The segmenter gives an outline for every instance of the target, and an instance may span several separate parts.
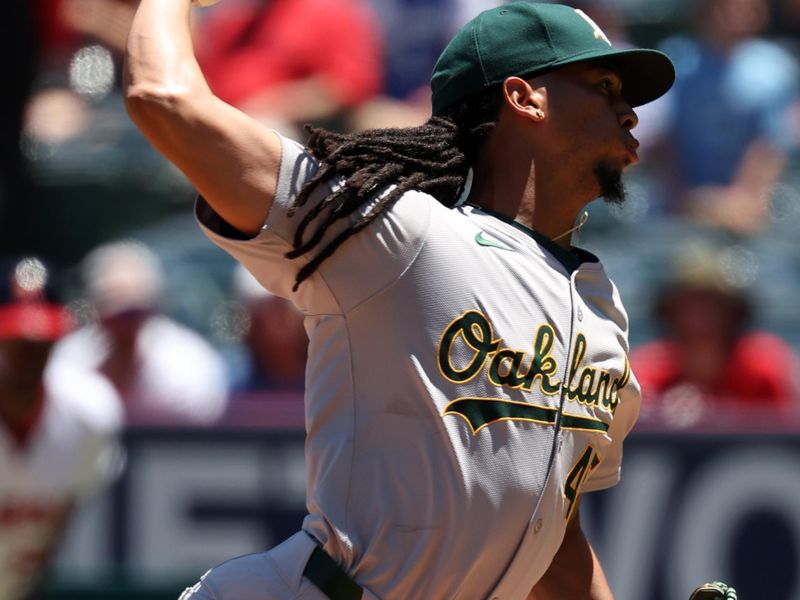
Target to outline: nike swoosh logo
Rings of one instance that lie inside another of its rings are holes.
[[[485,237],[483,231],[479,231],[475,236],[475,240],[478,244],[482,246],[496,248],[508,251],[513,251],[513,249],[506,245],[496,240],[491,238]]]

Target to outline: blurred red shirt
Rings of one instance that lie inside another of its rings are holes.
[[[798,360],[791,347],[778,337],[762,332],[753,332],[742,335],[734,344],[723,367],[714,381],[700,383],[688,380],[683,375],[680,347],[674,342],[666,340],[655,341],[641,346],[632,352],[630,358],[633,371],[642,388],[644,401],[652,401],[677,386],[685,384],[694,385],[709,401],[734,403],[744,407],[754,408],[759,407],[789,408],[796,401],[798,386]]]
[[[270,0],[266,2],[233,3],[216,8],[199,27],[196,48],[199,63],[214,93],[227,102],[236,105],[255,93],[276,84],[316,76],[324,76],[333,93],[344,106],[356,105],[380,91],[383,73],[379,24],[370,7],[358,0]]]

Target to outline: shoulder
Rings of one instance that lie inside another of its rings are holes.
[[[781,338],[768,332],[756,331],[743,335],[736,344],[734,350],[734,357],[744,365],[764,369],[781,369],[797,360],[795,353],[791,346]]]
[[[80,364],[93,364],[98,358],[106,352],[107,340],[100,327],[94,324],[82,327],[70,333],[57,342],[52,351],[52,359],[63,360]]]
[[[226,403],[228,384],[228,375],[223,357],[210,342],[190,328],[164,316],[156,316],[149,320],[141,335],[140,350],[143,361],[143,378],[149,391],[155,396],[170,397],[173,408],[191,406],[193,410],[201,406],[209,407],[216,417],[223,410]]]
[[[163,356],[167,355],[177,357],[177,353],[183,353],[183,357],[190,356],[194,358],[201,357],[211,362],[216,362],[219,357],[217,352],[211,344],[202,336],[191,328],[163,315],[157,315],[150,318],[145,324],[141,333],[143,342],[148,352],[152,352],[156,355]]]
[[[111,384],[104,377],[91,371],[60,360],[51,360],[45,373],[44,383],[47,400],[60,412],[62,416],[82,425],[84,429],[100,433],[112,433],[121,428],[123,421],[123,408],[117,393]]]

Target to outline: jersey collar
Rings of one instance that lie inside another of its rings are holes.
[[[561,263],[561,264],[570,274],[579,268],[580,265],[585,262],[597,263],[599,260],[595,255],[581,248],[573,247],[569,249],[565,249],[554,242],[542,234],[503,214],[481,206],[470,204],[468,205],[511,225],[531,238],[535,241]]]

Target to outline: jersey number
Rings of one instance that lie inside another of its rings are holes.
[[[571,516],[576,501],[580,493],[580,488],[594,469],[600,464],[601,460],[593,447],[589,445],[567,475],[563,493],[568,503],[567,511],[565,517],[568,520]]]

